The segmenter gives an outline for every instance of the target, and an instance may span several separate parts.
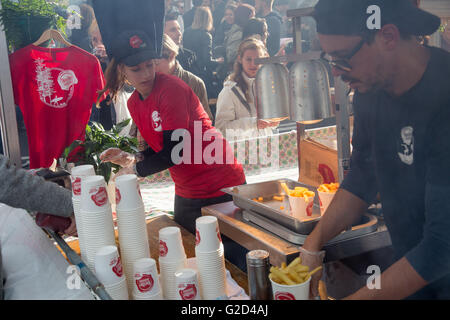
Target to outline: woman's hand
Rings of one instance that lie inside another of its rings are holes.
[[[276,122],[264,120],[258,120],[257,123],[257,128],[259,129],[263,129],[271,127],[278,127],[278,126],[280,122]]]
[[[125,168],[127,167],[131,167],[136,163],[136,159],[134,155],[117,148],[112,148],[105,150],[100,156],[101,162],[111,162]]]

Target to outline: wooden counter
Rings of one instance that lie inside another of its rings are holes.
[[[159,251],[159,230],[163,228],[172,226],[179,227],[181,231],[183,244],[186,252],[187,258],[195,257],[195,236],[189,232],[166,215],[163,215],[147,220],[148,243],[150,248],[151,258],[155,259],[158,263]],[[226,268],[230,273],[232,277],[240,287],[244,289],[247,295],[249,294],[248,289],[248,283],[247,274],[228,261],[226,259],[225,264]],[[80,254],[80,250],[78,240],[68,242],[68,244],[76,253]],[[117,241],[117,230],[116,228],[116,243]]]
[[[227,202],[202,208],[202,214],[214,216],[218,218],[220,231],[225,235],[249,250],[255,250],[260,249],[268,251],[270,255],[270,264],[280,266],[282,262],[288,263],[297,257],[299,254],[298,246],[286,241],[275,235],[256,226],[244,222],[242,216],[242,210],[235,206],[233,202]]]

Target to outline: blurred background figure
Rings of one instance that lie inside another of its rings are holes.
[[[450,19],[444,23],[444,30],[442,33],[441,38],[442,42],[441,47],[445,50],[446,50],[450,52]]]
[[[203,2],[203,0],[193,0],[192,3],[193,7],[184,14],[183,17],[184,25],[185,29],[192,26],[196,10],[198,7],[202,6]]]
[[[223,58],[215,59],[212,52],[212,36],[211,32],[213,27],[212,15],[209,7],[199,6],[196,11],[193,22],[191,27],[186,29],[183,35],[183,46],[188,49],[193,51],[196,55],[196,63],[200,70],[197,75],[204,81],[208,93],[208,97],[216,99],[221,89],[221,85],[215,76],[216,70],[220,63],[223,63]]]
[[[237,7],[238,6],[233,3],[226,6],[223,17],[219,22],[215,28],[215,34],[214,32],[213,42],[214,48],[219,46],[223,46],[225,39],[225,35],[231,28],[234,23],[234,13]],[[216,20],[214,20],[214,23],[216,23]]]
[[[168,14],[165,18],[165,22],[164,33],[168,35],[175,43],[179,48],[179,52],[177,58],[180,64],[184,69],[198,75],[199,70],[196,64],[196,56],[194,52],[183,47],[182,41],[183,39],[183,34],[181,30],[180,26],[177,20],[177,16],[174,14]]]
[[[94,11],[92,7],[86,4],[79,5],[80,11],[80,18],[81,24],[79,29],[72,29],[72,33],[69,40],[71,43],[81,48],[90,53],[92,53],[93,48],[92,43],[92,31],[96,23]]]
[[[265,46],[259,39],[250,37],[242,41],[238,49],[238,54],[234,66],[234,70],[225,83],[223,88],[219,95],[217,102],[216,120],[215,125],[222,133],[228,141],[259,136],[266,136],[274,134],[272,128],[276,128],[279,124],[278,122],[272,122],[261,120],[257,120],[257,113],[255,103],[255,92],[254,83],[256,75],[261,65],[255,64],[255,59],[269,56]]]
[[[273,6],[274,0],[256,0],[255,3],[256,16],[265,19],[268,27],[268,34],[267,45],[268,51],[270,56],[275,56],[280,49],[281,27],[283,20],[281,16],[277,11],[273,11]]]
[[[223,0],[212,0],[213,2],[213,13],[212,11],[213,17],[213,23],[215,31],[218,28],[221,23],[223,18],[224,18],[225,12],[227,5],[227,1]]]
[[[237,55],[238,48],[242,40],[243,29],[249,20],[250,19],[255,17],[255,8],[250,5],[246,4],[240,4],[236,9],[234,15],[234,23],[229,31],[225,34],[224,46],[226,50],[226,58],[225,60],[229,69],[229,70],[233,70],[233,66],[236,59]]]
[[[180,27],[181,32],[183,33],[185,28],[184,23],[184,21],[182,15],[179,11],[178,8],[177,3],[172,3],[172,0],[165,0],[165,15],[171,15],[175,17]]]
[[[242,40],[244,40],[249,37],[253,37],[258,39],[262,41],[266,47],[267,49],[268,27],[266,21],[262,18],[251,18],[246,25],[243,30],[243,35]]]

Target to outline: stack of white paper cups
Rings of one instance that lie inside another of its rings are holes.
[[[176,296],[177,300],[201,300],[200,293],[200,289],[198,279],[198,275],[196,270],[187,268],[188,269],[182,269],[176,272],[175,271]]]
[[[132,293],[134,275],[133,272],[133,265],[135,261],[144,258],[150,258],[150,249],[148,243],[148,238],[145,217],[144,205],[140,193],[139,186],[136,175],[124,175],[116,178],[115,182],[116,186],[116,203],[117,223],[119,236],[120,250],[123,264],[128,283],[129,293]]]
[[[176,227],[167,227],[159,230],[159,263],[161,279],[161,285],[162,283],[164,297],[169,300],[177,300],[176,289],[176,285],[175,272],[185,268],[187,263],[187,259],[182,241],[180,228]]]
[[[159,280],[159,277],[155,260],[151,258],[144,258],[138,260],[134,262],[133,266],[134,274],[134,281],[132,294],[133,296],[133,300],[162,300],[163,298],[162,292]]]
[[[202,299],[209,300],[223,299],[226,295],[226,272],[224,254],[224,248],[221,239],[218,225],[217,218],[212,216],[204,216],[196,219],[196,245],[195,249],[197,266],[199,274],[199,279]]]
[[[129,298],[126,278],[125,278],[118,250],[116,246],[105,246],[98,250],[95,259],[95,273],[97,278],[104,286],[109,295],[115,300],[128,300]]]
[[[85,252],[84,236],[83,234],[84,230],[81,216],[80,212],[81,198],[81,182],[84,177],[91,176],[95,176],[95,171],[93,165],[83,165],[72,168],[71,173],[72,197],[73,206],[75,219],[79,241],[80,251],[82,259],[84,260],[86,259]]]
[[[105,246],[111,245],[115,245],[115,239],[112,213],[106,189],[106,184],[103,176],[91,176],[82,178],[81,185],[81,198],[80,213],[82,220],[83,231],[82,236],[84,242],[85,250],[86,262],[91,271],[94,271],[95,257],[98,250]]]

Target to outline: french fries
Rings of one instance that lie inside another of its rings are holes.
[[[311,276],[317,272],[322,269],[322,266],[316,267],[313,271],[309,272],[309,267],[302,265],[300,257],[296,257],[288,266],[284,261],[280,267],[271,266],[270,271],[269,278],[273,281],[282,285],[293,285],[300,284],[308,280]]]
[[[331,193],[335,193],[339,188],[339,183],[331,183],[329,184],[321,184],[318,189],[318,191],[322,192]]]
[[[293,190],[288,188],[286,184],[287,183],[281,182],[283,183],[280,183],[282,187],[287,194],[288,195],[292,197],[303,197],[306,202],[309,202],[309,198],[311,197],[314,198],[315,194],[313,191],[311,191],[304,187],[295,187],[295,189]]]
[[[273,196],[273,200],[280,201],[281,203],[284,199],[284,197],[282,196]]]

